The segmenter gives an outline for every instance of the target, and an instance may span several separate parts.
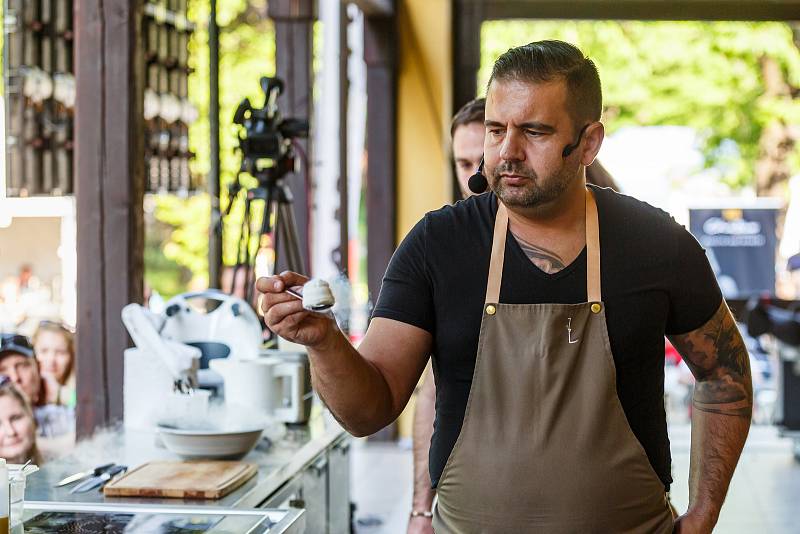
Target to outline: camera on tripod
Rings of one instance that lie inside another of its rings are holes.
[[[261,88],[265,95],[264,107],[254,109],[248,98],[243,99],[236,110],[233,121],[243,127],[239,134],[239,148],[242,154],[241,170],[249,173],[263,182],[270,179],[276,179],[293,170],[294,160],[291,141],[296,138],[308,138],[309,122],[303,119],[282,117],[277,106],[277,99],[284,88],[284,81],[278,78],[265,76],[260,79]]]
[[[247,98],[243,99],[235,113],[233,122],[241,127],[238,134],[241,165],[235,180],[228,187],[228,204],[223,217],[229,217],[235,201],[241,197],[244,206],[237,246],[237,263],[234,273],[234,278],[238,277],[238,272],[244,269],[247,291],[247,300],[254,304],[253,296],[256,256],[269,257],[268,250],[272,249],[273,273],[278,264],[279,247],[281,251],[281,259],[287,268],[299,272],[305,272],[303,255],[301,254],[294,212],[292,208],[293,197],[290,189],[283,176],[295,172],[295,139],[308,137],[309,123],[304,119],[282,117],[278,109],[277,100],[284,88],[284,82],[280,78],[262,77],[259,82],[266,97],[262,108],[254,108]],[[246,186],[240,179],[241,173],[248,173],[259,181],[256,187]],[[308,182],[308,163],[300,146],[296,148],[303,158],[306,182]],[[257,243],[258,249],[254,252],[252,243]],[[242,189],[245,194],[240,196]]]

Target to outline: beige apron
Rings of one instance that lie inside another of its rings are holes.
[[[496,218],[487,289],[474,374],[462,428],[438,482],[433,524],[436,533],[672,533],[673,521],[662,484],[630,427],[617,396],[615,367],[608,338],[600,287],[600,255],[597,210],[592,193],[586,192],[587,284],[588,302],[581,304],[499,304],[508,220],[507,208],[500,202]]]

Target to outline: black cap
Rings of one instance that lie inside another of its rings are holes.
[[[32,345],[26,336],[15,334],[0,334],[0,358],[12,354],[19,354],[28,357],[33,357],[34,353]]]

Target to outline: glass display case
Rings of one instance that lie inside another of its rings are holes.
[[[54,502],[27,502],[25,506],[24,534],[37,534],[81,533],[90,534],[144,533],[153,534],[260,534],[301,533],[305,529],[303,510],[291,509],[285,510],[224,508],[153,505],[141,505],[102,503],[85,504]],[[24,532],[18,527],[14,532]]]

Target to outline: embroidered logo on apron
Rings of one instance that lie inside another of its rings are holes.
[[[573,340],[571,336],[572,336],[572,332],[571,325],[572,318],[570,316],[568,319],[567,325],[568,339],[568,343],[571,344],[577,343],[580,340],[578,339]]]

